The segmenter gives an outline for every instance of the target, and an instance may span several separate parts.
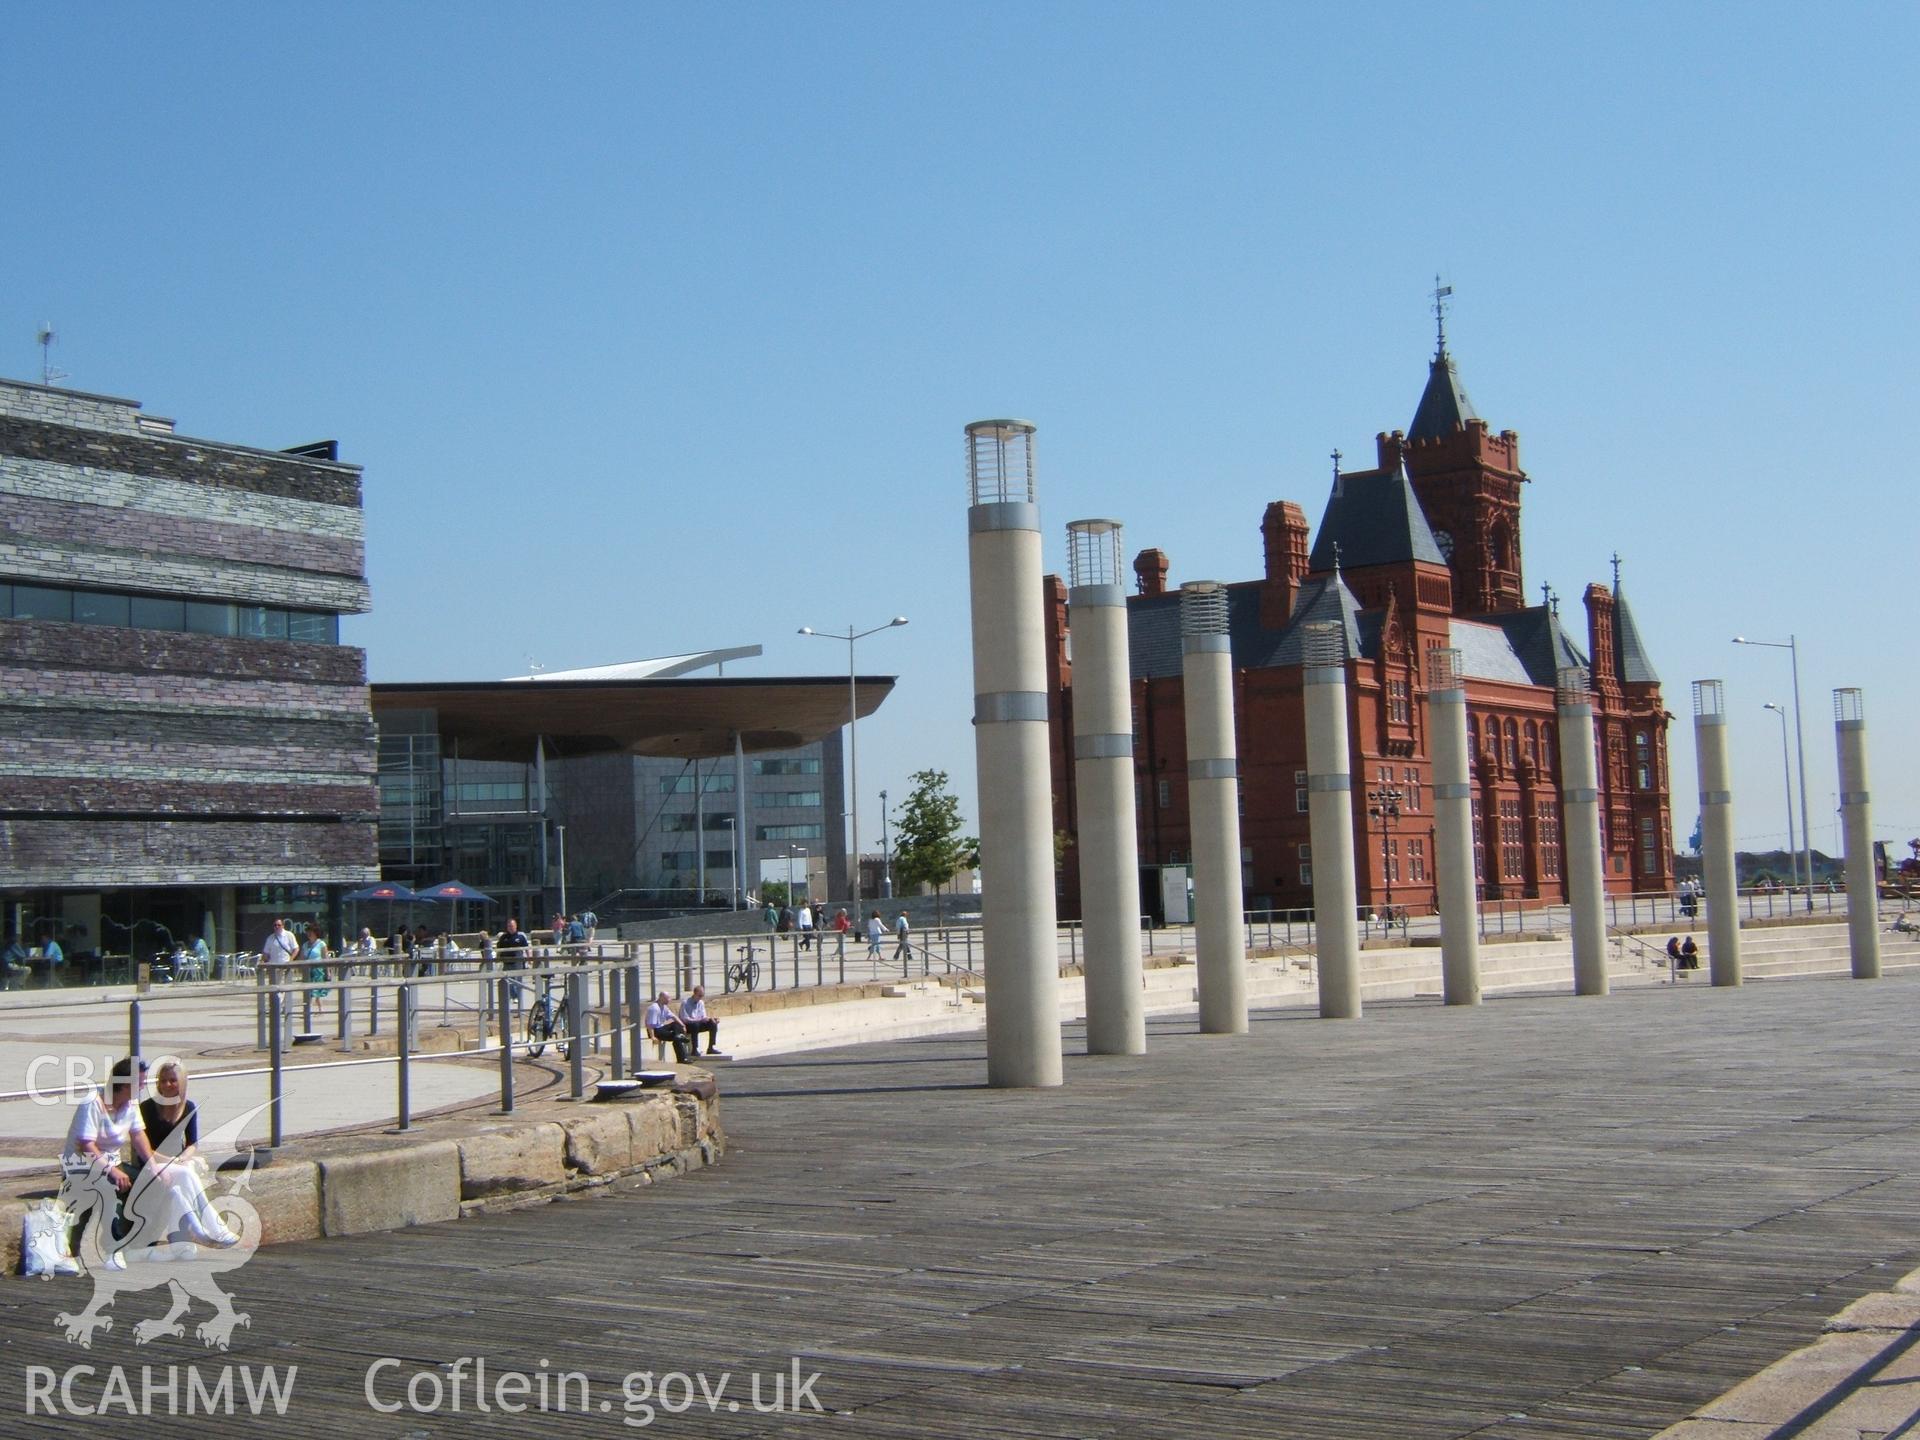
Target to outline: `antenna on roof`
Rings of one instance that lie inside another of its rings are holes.
[[[68,378],[70,373],[52,366],[50,355],[51,349],[57,337],[50,321],[38,330],[36,339],[43,352],[42,371],[42,385],[52,386],[61,380]]]
[[[1433,311],[1436,317],[1437,331],[1437,346],[1436,359],[1444,357],[1446,353],[1446,342],[1444,326],[1446,310],[1446,300],[1453,294],[1453,286],[1442,284],[1440,275],[1436,272],[1433,296]]]

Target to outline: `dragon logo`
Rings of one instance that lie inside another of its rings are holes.
[[[172,1306],[163,1317],[140,1320],[132,1331],[137,1345],[186,1334],[182,1319],[197,1299],[215,1312],[195,1327],[195,1334],[208,1348],[229,1349],[233,1329],[251,1324],[249,1314],[236,1310],[217,1277],[250,1261],[261,1240],[261,1219],[245,1194],[254,1164],[250,1150],[246,1162],[221,1193],[210,1196],[193,1161],[164,1156],[142,1169],[123,1197],[103,1164],[66,1172],[58,1198],[78,1223],[77,1258],[94,1283],[91,1302],[78,1313],[59,1313],[55,1324],[69,1342],[91,1349],[96,1332],[111,1332],[115,1320],[107,1313],[122,1293],[165,1288],[171,1292]],[[201,1137],[200,1152],[213,1167],[236,1154],[240,1132],[270,1101]]]

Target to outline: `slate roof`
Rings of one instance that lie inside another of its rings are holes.
[[[1568,637],[1551,611],[1544,605],[1484,616],[1483,621],[1505,632],[1509,646],[1531,683],[1552,688],[1557,683],[1557,672],[1561,667],[1588,666],[1589,659]]]
[[[1355,598],[1342,581],[1326,576],[1306,580],[1296,598],[1294,610],[1286,626],[1276,632],[1260,624],[1260,581],[1228,585],[1228,630],[1233,665],[1240,669],[1304,664],[1305,626],[1330,621],[1343,626],[1348,656],[1363,655],[1363,625]],[[1178,677],[1183,671],[1180,624],[1180,597],[1177,589],[1161,596],[1129,598],[1130,668],[1134,678]]]
[[[1659,684],[1659,678],[1654,669],[1623,592],[1615,596],[1616,644],[1616,662],[1621,682]]]
[[[1335,565],[1335,544],[1339,545],[1339,564],[1347,569],[1417,560],[1441,566],[1446,565],[1402,467],[1397,464],[1389,470],[1362,471],[1337,476],[1308,561],[1312,572],[1331,571]]]
[[[1409,440],[1431,440],[1445,435],[1468,420],[1478,418],[1460,381],[1451,356],[1442,349],[1430,364],[1430,374],[1408,433]]]

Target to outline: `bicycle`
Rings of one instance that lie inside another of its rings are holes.
[[[760,966],[755,956],[754,946],[741,946],[737,952],[744,958],[728,966],[725,973],[725,993],[733,993],[736,989],[753,990],[759,980]]]
[[[543,980],[539,993],[528,1005],[525,1023],[527,1052],[530,1058],[540,1057],[550,1040],[565,1058],[572,1059],[572,1040],[569,1032],[568,1013],[564,998],[557,1004],[554,998],[552,980]]]

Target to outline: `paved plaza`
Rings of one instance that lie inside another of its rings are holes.
[[[252,1320],[225,1357],[175,1339],[136,1349],[125,1332],[163,1302],[127,1295],[123,1325],[89,1353],[66,1345],[52,1324],[85,1282],[3,1286],[8,1434],[92,1431],[99,1422],[19,1420],[27,1365],[298,1364],[296,1392],[276,1435],[623,1434],[628,1372],[747,1375],[818,1371],[812,1419],[731,1410],[653,1413],[652,1429],[684,1435],[1030,1436],[1648,1436],[1817,1335],[1824,1320],[1860,1295],[1887,1288],[1920,1258],[1920,976],[1772,981],[1735,991],[1649,986],[1584,1001],[1561,994],[1505,996],[1468,1011],[1419,1000],[1373,1005],[1362,1022],[1324,1022],[1299,1009],[1260,1013],[1246,1038],[1201,1037],[1188,1017],[1155,1021],[1146,1058],[1088,1058],[1070,1029],[1066,1087],[1044,1092],[988,1091],[977,1033],[738,1063],[721,1074],[730,1148],[719,1167],[659,1186],[431,1227],[262,1250],[228,1286]],[[373,1413],[367,1368],[385,1357],[374,1397],[395,1404],[416,1372],[445,1376],[462,1356],[503,1371],[583,1370],[593,1386],[587,1415],[477,1413]],[[141,1424],[150,1435],[241,1433],[243,1421],[157,1417]]]

